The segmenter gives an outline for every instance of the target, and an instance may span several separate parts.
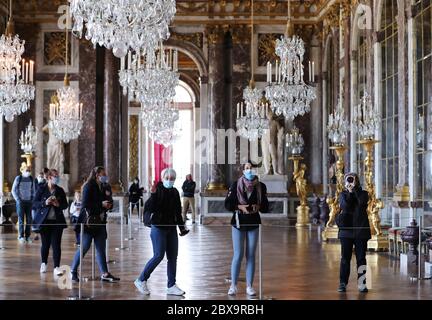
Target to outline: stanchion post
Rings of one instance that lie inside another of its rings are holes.
[[[95,280],[96,279],[95,274],[95,242],[93,238],[92,243],[92,280]]]
[[[418,260],[418,280],[420,280],[422,279],[421,274],[422,254],[422,232],[423,220],[423,216],[421,215],[419,215],[419,241]]]
[[[126,240],[130,241],[135,239],[132,236],[132,207],[130,202],[129,204],[129,208],[128,213],[129,211],[128,226],[129,236]]]
[[[82,287],[82,283],[83,279],[82,274],[83,254],[83,241],[84,229],[84,225],[82,222],[80,225],[80,255],[79,280],[79,290],[78,299],[81,300],[82,298],[82,291],[81,293]]]
[[[262,290],[262,226],[263,225],[259,224],[259,264],[259,299],[261,300],[263,299]]]
[[[114,249],[118,251],[121,250],[129,249],[126,247],[124,247],[124,242],[123,244],[124,238],[123,230],[124,228],[124,213],[122,211],[124,210],[121,210],[120,215],[120,247]]]

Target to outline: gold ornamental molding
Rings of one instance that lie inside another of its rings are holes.
[[[139,136],[138,123],[138,115],[131,115],[129,119],[129,179],[133,179],[134,177],[138,176],[138,157],[139,159],[138,151],[139,139],[138,134]]]
[[[249,44],[251,35],[250,36],[251,31],[250,26],[246,25],[239,25],[237,26],[231,27],[231,30],[232,40],[234,44]]]
[[[209,44],[219,44],[223,42],[224,40],[225,32],[230,29],[230,25],[226,25],[220,26],[222,25],[215,25],[217,26],[207,27],[206,30],[206,34],[208,41]]]
[[[204,37],[202,32],[190,33],[181,33],[171,32],[171,34],[170,39],[190,42],[199,48],[203,49],[203,37]]]
[[[274,64],[277,59],[279,59],[275,52],[276,40],[280,38],[284,34],[270,33],[266,34],[258,34],[258,66],[265,66],[268,61]]]

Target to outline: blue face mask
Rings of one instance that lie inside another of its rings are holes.
[[[252,180],[254,179],[256,175],[255,172],[250,169],[247,169],[243,171],[243,173],[246,179],[251,181]]]
[[[100,182],[103,183],[107,183],[108,181],[108,176],[100,176],[99,179]]]
[[[56,177],[52,177],[51,180],[52,184],[57,185],[59,184],[60,180],[60,179],[57,175]]]
[[[174,184],[175,181],[167,180],[163,180],[163,186],[168,189],[173,188]]]

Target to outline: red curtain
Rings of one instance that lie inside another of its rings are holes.
[[[171,162],[171,147],[166,148],[162,145],[155,143],[154,144],[154,155],[155,173],[154,175],[155,179],[156,183],[157,182],[161,181],[161,171],[166,168],[170,166]]]

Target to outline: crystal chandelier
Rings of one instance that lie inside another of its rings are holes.
[[[333,114],[332,112],[329,116],[328,124],[327,128],[328,132],[328,136],[332,143],[336,146],[345,145],[348,129],[348,121],[345,117],[344,111],[340,98]]]
[[[263,102],[263,97],[262,90],[255,88],[254,77],[253,41],[254,31],[253,16],[254,11],[253,0],[251,3],[251,79],[248,86],[243,91],[243,98],[244,102],[237,103],[237,117],[236,124],[239,135],[251,141],[255,141],[260,138],[269,127],[269,121],[267,118],[267,114],[268,104]]]
[[[0,115],[4,116],[7,122],[13,121],[14,117],[28,110],[30,101],[34,99],[35,89],[33,85],[34,75],[34,61],[31,60],[27,62],[20,58],[24,52],[24,48],[25,40],[21,41],[18,35],[14,35],[12,12],[12,0],[9,5],[10,13],[9,19],[5,33],[0,39]]]
[[[85,38],[91,41],[94,45],[98,44],[112,50],[116,57],[124,57],[130,49],[137,51],[143,48],[155,48],[159,41],[168,39],[170,33],[168,27],[176,12],[176,4],[175,0],[105,0],[101,1],[87,0],[69,0],[71,9],[71,13],[74,19],[73,32],[81,37],[85,22],[86,28]]]
[[[304,145],[304,140],[297,127],[294,127],[291,131],[291,132],[286,135],[286,146],[290,149],[292,156],[296,156],[300,155],[303,151]]]
[[[292,120],[299,115],[303,115],[310,111],[310,104],[316,97],[316,89],[304,82],[303,62],[303,58],[305,51],[303,40],[297,36],[292,34],[292,28],[290,18],[290,1],[288,0],[288,18],[286,34],[276,41],[275,53],[280,59],[276,61],[275,72],[275,82],[273,82],[272,65],[269,61],[267,64],[267,86],[265,90],[265,96],[270,102],[273,112],[277,115],[283,114],[285,118]],[[314,63],[309,63],[309,82],[313,82],[314,76]]]
[[[150,138],[155,142],[167,146],[173,143],[175,139],[177,139],[180,134],[180,131],[178,127],[176,127],[176,123],[179,118],[179,111],[175,104],[171,101],[159,106],[159,108],[148,111],[141,110],[141,117],[144,126],[148,129]]]
[[[35,151],[37,142],[37,138],[38,134],[37,129],[32,125],[32,121],[30,119],[30,122],[26,129],[27,130],[21,132],[21,136],[19,142],[21,146],[21,148],[24,152],[26,154],[31,154]]]
[[[177,50],[165,50],[161,42],[158,50],[139,50],[137,54],[128,53],[127,66],[125,66],[126,63],[125,58],[121,58],[121,67],[119,73],[119,81],[123,89],[123,94],[129,94],[129,100],[139,101],[144,109],[149,110],[153,108],[157,108],[157,105],[173,99],[175,95],[175,89],[179,82],[178,65],[178,54]]]
[[[56,93],[56,101],[50,104],[50,116],[49,127],[53,132],[54,136],[65,143],[68,143],[72,140],[77,139],[80,134],[83,125],[82,114],[82,103],[79,103],[78,92],[73,88],[70,85],[68,73],[68,30],[66,26],[66,48],[65,69],[64,86],[58,89]]]
[[[378,113],[374,108],[372,102],[371,96],[365,91],[363,96],[360,100],[360,104],[354,107],[353,114],[353,121],[352,121],[354,128],[359,136],[360,140],[372,140],[375,136],[375,132],[378,128],[380,123],[380,117]]]

